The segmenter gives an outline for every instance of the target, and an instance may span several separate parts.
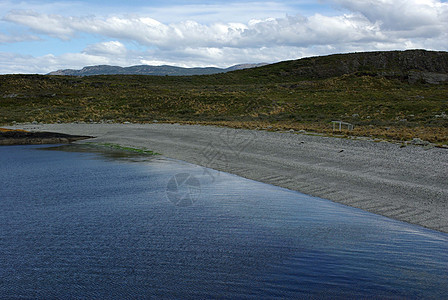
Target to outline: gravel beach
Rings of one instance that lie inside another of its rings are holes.
[[[147,148],[168,157],[235,174],[247,178],[283,187],[330,200],[392,218],[448,233],[448,149],[442,149],[410,145],[405,147],[396,144],[366,140],[353,140],[309,135],[292,132],[273,132],[249,130],[241,130],[209,126],[166,124],[65,124],[25,125],[13,127],[27,130],[46,131],[77,135],[95,136],[97,138],[86,141],[115,143],[121,145]]]

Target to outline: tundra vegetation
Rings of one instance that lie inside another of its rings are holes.
[[[406,141],[416,138],[438,144],[448,144],[448,52],[414,51],[375,52],[335,55],[290,61],[222,74],[187,76],[103,75],[82,77],[39,75],[0,75],[0,125],[26,122],[61,123],[76,122],[132,122],[149,123],[154,121],[196,124],[210,124],[242,128],[277,130],[301,130],[330,134],[342,134],[334,131],[330,121],[339,120],[353,124],[355,128],[350,131],[343,130],[342,135],[365,136],[390,140]]]

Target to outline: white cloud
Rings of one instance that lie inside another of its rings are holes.
[[[77,17],[66,17],[59,15],[40,14],[32,11],[13,11],[6,15],[3,20],[28,27],[32,31],[66,40],[73,38],[80,33],[96,34],[109,38],[133,41],[145,46],[162,48],[183,47],[260,47],[272,45],[279,46],[311,46],[315,45],[379,41],[377,42],[393,41],[397,39],[433,38],[442,36],[448,27],[448,20],[441,18],[448,15],[448,4],[429,0],[392,1],[388,0],[377,1],[369,0],[364,1],[334,0],[339,4],[353,12],[337,16],[325,16],[318,14],[307,17],[298,15],[279,18],[255,19],[245,23],[236,22],[203,24],[190,20],[174,23],[165,24],[147,16]]]
[[[16,10],[11,12],[3,18],[3,20],[23,25],[38,33],[47,34],[51,36],[63,39],[67,39],[75,34],[75,29],[69,24],[75,20],[75,18],[66,18],[60,15],[53,15],[41,14],[31,11]]]
[[[145,7],[137,14],[76,16],[61,13],[62,9],[43,14],[36,6],[33,10],[10,10],[2,18],[3,23],[27,29],[36,34],[20,35],[16,37],[0,33],[0,43],[8,43],[30,39],[44,38],[49,36],[70,42],[88,36],[89,43],[96,39],[96,43],[89,45],[80,53],[72,53],[56,56],[50,54],[38,57],[2,53],[1,72],[33,72],[40,69],[40,73],[62,68],[76,68],[96,64],[109,64],[125,66],[137,64],[168,64],[182,66],[212,66],[227,67],[234,64],[250,62],[272,62],[309,56],[354,51],[387,50],[418,48],[444,50],[448,48],[448,3],[435,0],[323,0],[319,2],[331,3],[342,10],[326,15],[320,13],[287,15],[282,13],[291,5],[267,2],[264,8],[261,2],[252,7],[244,3],[231,3],[227,5],[191,5],[154,8]],[[139,51],[126,49],[125,44],[134,46]],[[12,56],[11,60],[6,60],[6,56]],[[239,6],[244,12],[236,11]],[[170,19],[170,14],[177,16]],[[255,14],[249,13],[252,8]]]
[[[388,49],[392,45],[399,42],[400,48],[412,48],[414,47],[437,50],[448,50],[448,3],[437,0],[329,0],[325,2],[332,2],[350,11],[354,14],[364,17],[372,24],[377,24],[378,28],[377,32],[388,38],[383,43],[384,49]]]
[[[161,52],[152,50],[141,52],[128,53],[125,55],[115,55],[112,53],[96,53],[85,51],[81,53],[68,53],[58,56],[52,54],[36,57],[29,55],[23,55],[11,53],[0,53],[0,58],[1,64],[0,73],[6,74],[21,73],[48,73],[60,69],[80,69],[85,66],[106,64],[110,65],[127,66],[144,64],[155,65],[171,65],[183,67],[204,67],[208,66],[225,67],[237,64],[241,62],[266,62],[284,60],[292,57],[299,57],[303,54],[293,47],[289,48],[281,47],[273,47],[275,48],[253,49],[246,49],[240,50],[233,48],[189,48],[182,50],[170,50]],[[92,45],[93,50],[97,45]]]
[[[89,17],[77,18],[66,18],[56,15],[48,15],[25,11],[16,11],[6,15],[5,20],[26,26],[36,32],[65,39],[73,38],[76,33],[87,33],[101,35],[107,37],[134,41],[142,45],[164,48],[181,47],[259,47],[272,45],[281,46],[301,46],[345,42],[355,42],[361,40],[376,40],[385,38],[378,33],[378,26],[369,22],[366,18],[354,15],[328,17],[317,14],[311,17],[295,16],[290,16],[283,18],[259,20],[252,20],[246,24],[240,23],[214,23],[209,25],[201,24],[195,21],[186,21],[174,24],[164,24],[152,18],[135,16],[100,18]]]
[[[287,1],[276,2],[272,1],[262,2],[264,1],[243,1],[235,2],[233,1],[222,4],[197,4],[175,5],[156,7],[149,7],[143,8],[138,12],[134,13],[156,16],[159,21],[166,23],[176,23],[188,20],[194,20],[202,24],[209,24],[217,22],[233,22],[237,23],[242,22],[247,22],[254,18],[263,19],[274,17],[283,17],[287,12],[294,13],[297,11],[293,6],[305,1],[294,1],[288,4]]]
[[[61,15],[65,17],[89,15],[100,13],[103,16],[116,16],[117,14],[128,15],[136,14],[155,17],[160,21],[164,23],[174,23],[189,20],[194,20],[200,23],[205,24],[216,22],[245,22],[253,18],[281,17],[288,13],[295,13],[303,10],[297,5],[309,5],[310,1],[306,0],[295,1],[297,0],[279,1],[274,0],[268,1],[259,0],[257,1],[240,1],[236,0],[228,1],[198,1],[111,1],[107,2],[83,0],[68,1],[64,0],[23,0],[19,1],[11,0],[2,0],[0,3],[0,15],[17,9],[42,12],[52,15]]]
[[[127,51],[125,45],[118,41],[111,41],[107,42],[103,42],[87,46],[84,50],[83,53],[99,56],[100,55],[109,56],[107,55],[121,56],[126,55]]]
[[[39,40],[39,37],[31,35],[10,35],[4,34],[0,32],[0,44],[7,43],[14,43],[26,41],[35,41]]]
[[[359,13],[366,17],[371,23],[379,22],[384,30],[401,31],[409,31],[428,26],[433,27],[445,26],[448,22],[447,13],[448,15],[448,4],[435,0],[331,0],[335,3],[353,12]]]
[[[0,52],[0,62],[2,60],[0,72],[4,74],[29,73],[40,73],[38,74],[46,73],[60,69],[75,68],[81,68],[88,65],[94,65],[107,64],[112,61],[108,58],[99,56],[95,56],[83,53],[69,53],[58,56],[52,54],[36,57],[29,55],[23,55],[12,53],[4,53]]]

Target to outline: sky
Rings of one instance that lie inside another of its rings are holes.
[[[106,64],[115,66],[150,65],[171,65],[185,67],[226,67],[243,63],[270,63],[312,56],[365,51],[419,49],[448,51],[448,0],[312,0],[280,1],[221,0],[195,1],[173,0],[158,1],[142,0],[132,1],[114,0],[42,1],[0,0],[0,74],[25,73],[43,74],[60,69],[79,69],[85,66]]]

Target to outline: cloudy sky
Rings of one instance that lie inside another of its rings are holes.
[[[319,55],[360,51],[413,49],[448,50],[448,0],[307,0],[283,1],[217,0],[197,1],[175,0],[154,1],[148,0],[98,0],[58,1],[0,0],[0,74],[11,73],[45,73],[59,69],[72,68],[76,69],[91,65],[106,64],[124,66],[144,64],[159,65],[165,64],[188,67],[199,66],[209,66],[226,67],[240,63],[273,62]]]

